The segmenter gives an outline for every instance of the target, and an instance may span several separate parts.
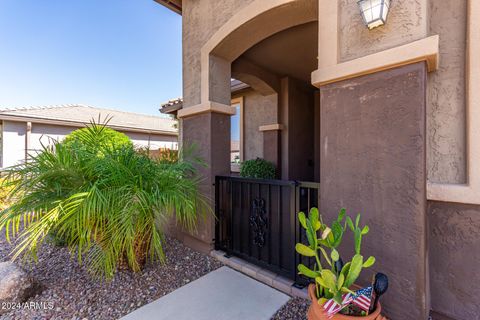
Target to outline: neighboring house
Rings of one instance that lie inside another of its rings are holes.
[[[364,242],[364,253],[378,258],[374,270],[387,273],[392,282],[388,294],[382,299],[388,318],[407,320],[427,319],[430,313],[434,319],[478,319],[480,313],[479,294],[476,284],[480,282],[480,123],[480,1],[433,0],[417,1],[391,1],[388,19],[384,26],[370,30],[365,25],[356,0],[156,0],[183,15],[183,101],[176,111],[181,123],[183,144],[195,143],[210,166],[202,169],[205,185],[203,189],[215,204],[217,220],[210,218],[193,233],[178,232],[178,236],[189,245],[207,251],[215,247],[297,282],[294,243],[301,238],[296,217],[298,211],[317,205],[327,221],[331,221],[342,206],[352,214],[360,212],[364,222],[370,225],[370,233]],[[279,180],[255,181],[232,177],[232,145],[242,161],[261,156],[276,164]],[[231,77],[248,84],[249,88],[232,93]],[[262,217],[265,224],[249,223]],[[384,1],[366,1],[378,5]]]
[[[135,145],[139,147],[147,147],[151,149],[167,148],[178,149],[178,133],[175,120],[154,116],[92,107],[81,105],[62,105],[60,106],[34,107],[9,109],[0,109],[0,168],[5,168],[16,164],[26,159],[28,153],[33,153],[41,149],[42,145],[48,145],[54,140],[61,140],[72,131],[83,127],[92,120],[101,122],[110,119],[108,126],[129,136]]]

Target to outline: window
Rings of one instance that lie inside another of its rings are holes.
[[[232,99],[231,104],[236,110],[236,114],[231,117],[231,150],[230,154],[231,164],[231,172],[239,172],[240,168],[240,164],[243,160],[243,97]]]

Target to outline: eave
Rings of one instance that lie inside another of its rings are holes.
[[[86,123],[79,121],[74,120],[54,119],[49,119],[37,117],[20,115],[14,115],[0,114],[0,120],[10,121],[17,122],[28,122],[40,124],[54,125],[70,127],[79,128],[85,127]],[[118,131],[129,132],[164,135],[169,136],[178,136],[178,131],[170,131],[154,129],[129,127],[120,125],[108,125],[108,127]]]
[[[153,0],[160,4],[181,15],[182,13],[182,0]]]

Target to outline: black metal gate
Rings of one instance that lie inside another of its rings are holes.
[[[259,266],[265,268],[301,283],[302,279],[297,276],[296,266],[300,261],[301,257],[295,252],[295,244],[301,240],[306,242],[304,233],[298,222],[297,213],[301,211],[308,212],[311,207],[318,207],[320,183],[274,180],[263,180],[224,176],[217,176],[215,184],[216,192],[216,203],[215,210],[217,218],[215,244],[217,250],[223,250],[229,255],[234,255]],[[310,264],[309,261],[301,261],[306,264]]]

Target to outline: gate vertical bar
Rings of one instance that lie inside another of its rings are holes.
[[[216,177],[215,178],[215,210],[215,215],[217,218],[215,221],[215,249],[218,250],[220,249],[221,245],[220,243],[222,240],[220,236],[221,234],[221,230],[222,216],[220,207],[219,194],[220,194],[219,189],[220,178],[218,176]]]
[[[234,220],[233,199],[233,181],[229,180],[226,180],[226,183],[227,191],[229,195],[229,215],[228,215],[230,220],[229,222],[230,228],[230,232],[228,238],[227,236],[228,242],[227,248],[230,250],[226,252],[229,256],[233,250],[233,246],[234,228]]]
[[[297,243],[301,242],[301,232],[297,217],[297,214],[300,210],[300,200],[299,185],[295,184],[294,188],[295,202],[294,214],[295,218],[295,224],[294,222],[295,230],[295,243]],[[296,267],[300,262],[300,256],[295,249],[293,253],[294,255],[294,261]],[[293,278],[296,285],[298,284],[298,276],[297,272],[295,272]]]

